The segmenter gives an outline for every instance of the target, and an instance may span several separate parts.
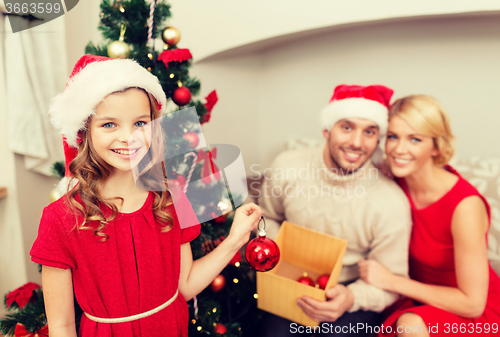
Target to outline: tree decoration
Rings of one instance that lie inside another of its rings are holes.
[[[209,286],[212,291],[216,293],[220,291],[224,288],[226,284],[226,280],[224,276],[221,274],[219,274]]]
[[[217,92],[214,89],[212,92],[208,94],[205,98],[207,102],[204,104],[207,110],[207,114],[206,112],[200,119],[200,123],[203,124],[209,122],[209,121],[211,117],[211,112],[218,100]]]
[[[29,331],[25,326],[20,323],[17,323],[16,326],[14,334],[15,337],[49,337],[48,325],[47,324],[40,329],[34,332]]]
[[[50,202],[52,202],[56,201],[61,197],[62,197],[61,193],[59,192],[57,188],[55,188],[51,190],[49,197]]]
[[[126,26],[122,24],[121,28],[119,40],[113,42],[108,46],[107,51],[109,57],[115,59],[119,59],[117,58],[123,59],[128,58],[130,55],[130,49],[128,44],[124,42],[124,37],[126,30]]]
[[[214,333],[219,334],[223,334],[227,333],[228,330],[227,329],[224,325],[220,323],[216,323],[214,327]]]
[[[204,184],[210,184],[212,180],[212,175],[217,181],[220,177],[220,173],[218,168],[212,160],[217,158],[217,148],[214,147],[212,150],[208,151],[208,153],[201,149],[198,154],[198,162],[203,162],[203,167],[201,175],[202,179],[201,179]]]
[[[6,297],[6,304],[7,308],[11,307],[13,303],[16,303],[19,308],[22,309],[35,297],[36,299],[36,290],[41,288],[39,284],[29,282],[24,285],[9,293]]]
[[[195,148],[198,146],[199,142],[199,140],[198,133],[194,131],[189,131],[183,135],[183,138],[191,144],[189,145],[193,148]]]
[[[9,293],[5,297],[5,305],[7,309],[7,314],[0,321],[0,333],[7,336],[36,336],[37,332],[39,337],[45,336],[47,321],[45,311],[42,291],[39,285],[34,283],[29,282]]]
[[[148,22],[148,32],[147,41],[148,45],[151,40],[153,35],[154,15],[155,8],[158,2],[158,0],[152,0],[150,4],[150,10]]]
[[[189,103],[191,99],[191,93],[188,88],[181,85],[176,89],[174,91],[172,96],[172,100],[179,106],[183,106]]]
[[[189,49],[173,49],[171,50],[166,50],[161,53],[158,58],[158,60],[163,62],[168,69],[169,62],[182,62],[187,61],[192,58],[192,55]]]
[[[168,26],[162,33],[162,39],[164,43],[172,47],[177,45],[180,40],[181,36],[180,31],[176,28],[172,26]]]
[[[247,246],[246,251],[246,259],[250,266],[256,270],[263,272],[268,271],[272,269],[278,264],[280,257],[280,251],[278,246],[273,240],[266,238],[265,225],[265,221],[263,217],[262,217],[258,225],[259,226],[261,221],[264,221],[264,225],[263,229],[259,229],[258,237],[250,241]]]

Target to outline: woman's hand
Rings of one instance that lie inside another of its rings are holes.
[[[360,260],[358,263],[359,274],[362,279],[366,282],[372,285],[382,289],[391,291],[393,284],[393,280],[394,274],[392,273],[380,263],[374,260]]]
[[[235,211],[235,215],[233,221],[229,234],[225,241],[230,241],[235,245],[237,249],[240,249],[244,244],[248,242],[250,235],[251,231],[257,227],[258,222],[262,216],[263,213],[259,206],[253,203],[249,203],[240,207]]]

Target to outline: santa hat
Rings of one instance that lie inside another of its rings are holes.
[[[95,108],[107,95],[133,87],[143,89],[155,98],[161,115],[165,113],[166,97],[161,85],[157,78],[135,61],[130,59],[113,59],[88,54],[81,57],[75,65],[63,92],[57,95],[53,100],[49,110],[52,124],[63,136],[63,141],[65,157],[65,177],[58,186],[61,195],[65,194],[70,179],[69,165],[77,154],[77,148],[81,141],[79,137],[79,131],[85,128],[87,120],[95,113]]]
[[[370,120],[376,123],[379,128],[379,137],[380,143],[378,148],[372,156],[372,161],[378,163],[382,162],[384,141],[387,130],[388,120],[388,109],[390,104],[390,100],[393,94],[393,90],[387,87],[380,85],[358,86],[360,85],[340,85],[335,88],[332,97],[328,106],[321,111],[321,125],[323,129],[329,130],[340,120],[348,118],[360,118]]]

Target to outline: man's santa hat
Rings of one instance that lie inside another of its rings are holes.
[[[131,88],[140,88],[151,94],[156,99],[160,114],[165,114],[166,97],[158,79],[135,61],[128,59],[113,59],[92,55],[84,55],[76,63],[64,90],[53,99],[49,112],[52,124],[63,136],[63,141],[65,157],[65,176],[58,186],[61,195],[65,194],[70,178],[69,165],[76,156],[78,146],[81,142],[79,132],[84,129],[89,118],[93,115],[98,104],[109,94]]]
[[[337,121],[344,119],[351,118],[360,118],[370,120],[376,123],[379,128],[379,146],[373,154],[372,159],[373,163],[380,163],[383,158],[383,150],[388,123],[388,109],[390,104],[390,100],[393,94],[393,90],[387,87],[380,85],[358,86],[360,85],[340,85],[335,88],[328,106],[321,111],[321,125],[323,129],[330,131]]]

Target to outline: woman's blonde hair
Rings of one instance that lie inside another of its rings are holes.
[[[78,183],[71,189],[75,184],[70,182],[66,196],[69,207],[78,214],[82,215],[84,219],[82,223],[77,223],[77,229],[93,230],[96,235],[101,237],[104,242],[108,237],[104,230],[108,222],[114,220],[118,213],[118,209],[112,200],[119,199],[123,204],[123,198],[119,197],[107,199],[100,194],[103,184],[110,174],[110,166],[101,158],[97,154],[92,143],[92,136],[88,129],[92,116],[87,121],[85,128],[80,131],[79,135],[82,139],[76,158],[69,164],[72,180],[76,179]],[[139,180],[141,185],[146,188],[150,187],[154,194],[153,213],[163,232],[169,231],[173,225],[173,218],[170,212],[165,211],[166,207],[172,203],[171,195],[166,182],[166,178],[160,165],[156,160],[163,149],[163,143],[161,139],[161,128],[153,126],[152,134],[153,140],[150,145],[149,150],[143,160],[146,164],[142,165]],[[156,99],[148,92],[140,88],[131,87],[117,92],[124,92],[131,89],[138,89],[142,91],[148,96],[150,108],[151,121],[160,117]],[[100,206],[100,202],[112,210],[110,215],[104,214]],[[158,191],[158,182],[164,184],[164,191]],[[90,221],[98,221],[99,226],[91,226]],[[83,205],[74,198],[78,195]]]
[[[437,100],[432,97],[424,95],[412,95],[396,100],[389,109],[389,119],[397,115],[404,120],[417,132],[423,135],[428,136],[433,138],[434,144],[440,153],[433,158],[434,164],[442,166],[448,163],[455,151],[455,138],[451,130],[449,117],[441,104]]]

